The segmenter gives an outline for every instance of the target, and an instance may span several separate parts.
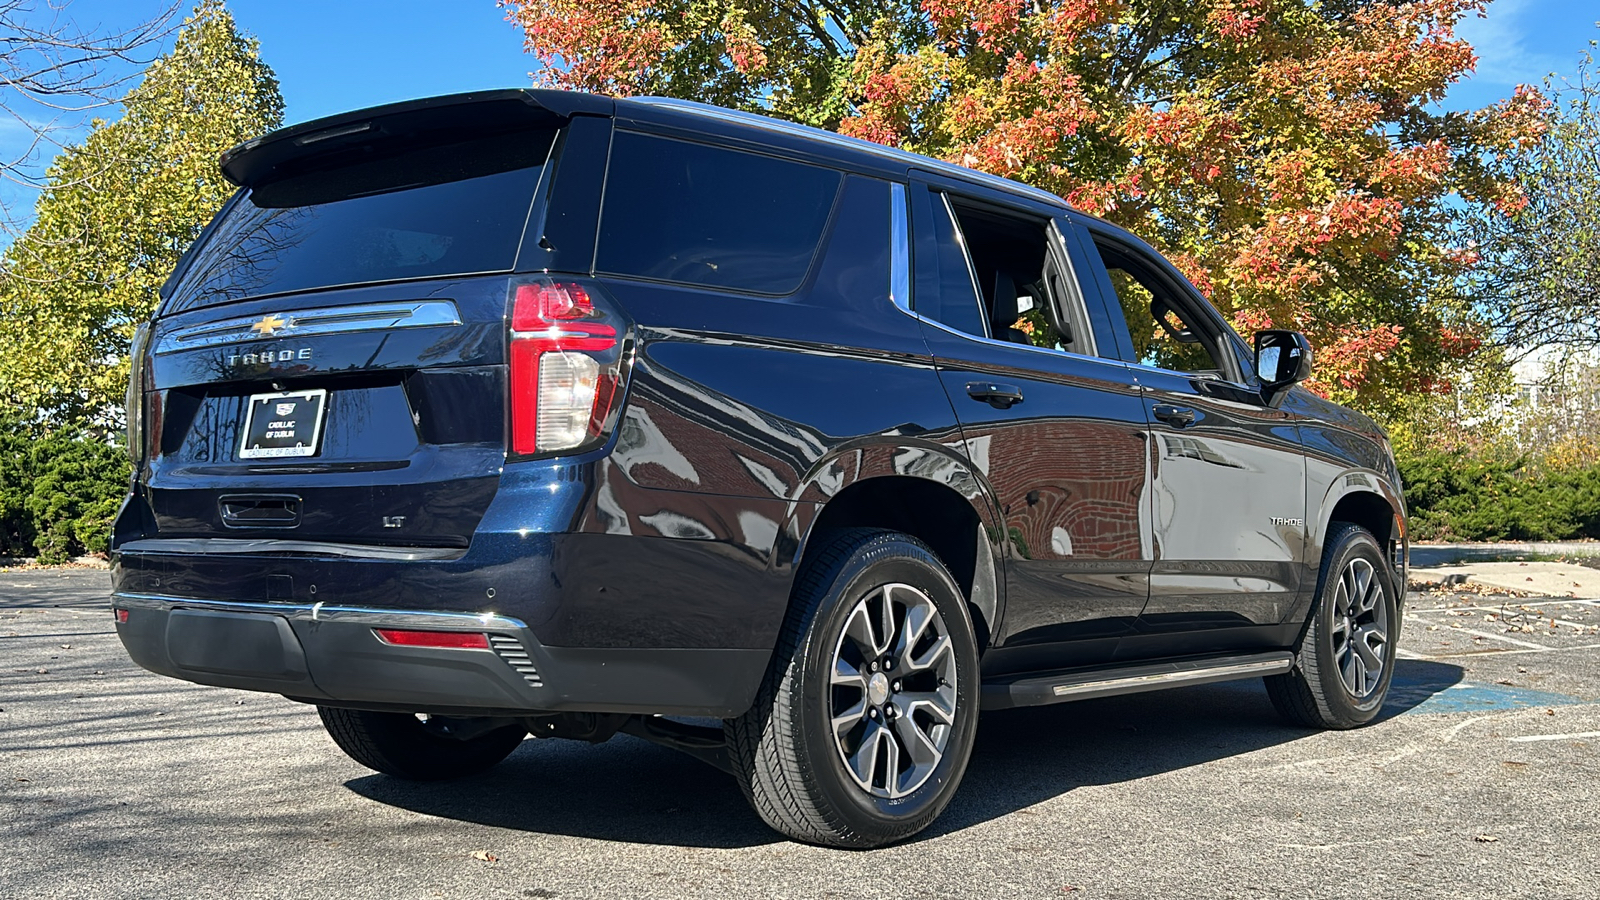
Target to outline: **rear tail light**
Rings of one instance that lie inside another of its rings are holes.
[[[576,451],[604,440],[615,423],[625,374],[626,319],[597,285],[538,278],[514,284],[511,295],[509,361],[511,449],[517,456]]]
[[[401,629],[375,629],[375,633],[383,642],[391,645],[426,648],[453,649],[488,649],[490,644],[485,633],[471,632],[433,631]]]
[[[125,412],[127,435],[127,452],[133,462],[138,463],[143,455],[145,435],[144,420],[145,368],[145,359],[149,336],[149,324],[145,323],[138,326],[133,337],[130,354],[130,376],[126,397]]]

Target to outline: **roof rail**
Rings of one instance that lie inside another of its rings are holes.
[[[683,112],[689,114],[753,127],[768,131],[817,141],[870,154],[910,166],[980,183],[993,188],[1059,207],[1067,205],[1061,197],[1039,188],[978,170],[865,140],[753,113],[674,98],[650,96],[631,98],[627,101]]]

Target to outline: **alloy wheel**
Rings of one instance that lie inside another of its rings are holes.
[[[924,784],[942,760],[955,724],[957,689],[956,655],[946,624],[930,597],[915,586],[897,583],[881,586],[859,600],[848,616],[834,652],[830,689],[830,714],[835,745],[847,771],[859,787],[876,797],[893,799],[913,792]]]
[[[1335,590],[1331,634],[1332,646],[1342,682],[1352,697],[1358,701],[1365,700],[1378,688],[1383,678],[1389,641],[1389,617],[1382,579],[1367,559],[1355,558],[1344,569]]]

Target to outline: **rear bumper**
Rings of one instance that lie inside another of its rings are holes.
[[[524,621],[502,615],[386,609],[315,604],[199,600],[121,590],[112,596],[113,608],[128,613],[116,628],[133,661],[154,672],[202,684],[276,693],[300,700],[335,706],[462,715],[527,714],[574,711],[734,717],[749,709],[771,653],[752,649],[563,648],[542,646]],[[375,628],[446,630],[488,634],[492,649],[439,649],[389,645],[376,636]]]

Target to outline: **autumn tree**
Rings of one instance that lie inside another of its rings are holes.
[[[218,171],[218,157],[226,148],[280,125],[283,105],[274,73],[259,58],[257,41],[240,34],[221,0],[203,0],[178,32],[173,50],[154,61],[122,103],[122,116],[113,122],[96,121],[83,143],[68,147],[51,165],[34,224],[0,257],[0,391],[11,404],[46,422],[92,424],[104,429],[115,424],[127,377],[127,352],[134,329],[156,306],[159,288],[183,252],[233,191]]]
[[[1495,106],[1472,112],[1440,112],[1436,103],[1476,62],[1470,46],[1453,31],[1462,16],[1482,12],[1483,0],[920,0],[795,0],[766,4],[696,0],[502,0],[543,66],[537,77],[549,85],[617,94],[666,94],[786,117],[1031,182],[1135,231],[1163,250],[1245,332],[1270,325],[1306,330],[1319,348],[1318,390],[1382,414],[1394,414],[1397,395],[1419,389],[1444,390],[1452,363],[1472,353],[1483,336],[1482,322],[1460,287],[1475,258],[1455,241],[1453,225],[1465,216],[1504,216],[1525,202],[1505,161],[1541,133],[1546,103],[1538,90],[1522,89]]]

